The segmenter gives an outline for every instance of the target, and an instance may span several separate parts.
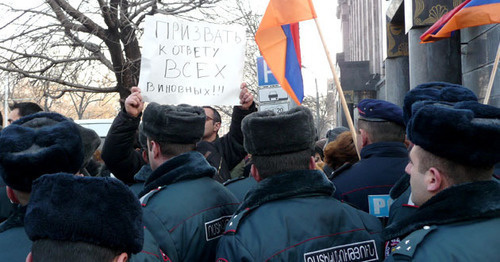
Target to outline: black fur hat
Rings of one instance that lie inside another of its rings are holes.
[[[478,101],[477,96],[469,89],[463,86],[457,84],[453,84],[445,82],[430,82],[419,85],[412,89],[405,95],[403,109],[403,115],[405,123],[407,123],[411,117],[412,110],[412,106],[415,102],[428,100],[433,101],[451,102],[452,103],[463,101]]]
[[[413,143],[436,155],[465,165],[483,167],[493,166],[500,161],[500,109],[492,106],[484,105],[474,101],[466,101],[453,104],[433,103],[428,101],[414,103],[412,115],[408,123],[407,131],[408,137]]]
[[[148,105],[144,112],[142,121],[143,121],[142,129],[139,131],[144,133],[147,137],[160,141],[181,144],[189,144],[196,143],[203,137],[205,126],[205,121],[206,117],[203,109],[199,107],[182,104],[177,106],[167,105],[160,105],[153,102]]]
[[[86,166],[90,161],[92,159],[93,155],[101,143],[101,140],[97,133],[93,130],[82,126],[78,124],[76,124],[80,134],[82,140],[83,156],[84,156],[83,161],[82,168]],[[20,122],[14,122],[14,124],[18,124],[29,127],[35,128],[39,128],[43,126],[47,126],[56,124],[61,121],[57,119],[44,116],[45,113],[39,113],[32,117],[25,117],[18,120]],[[74,121],[72,119],[68,118],[70,121]]]
[[[255,112],[245,117],[242,122],[242,130],[244,137],[244,147],[249,154],[256,155],[275,155],[291,153],[309,149],[312,151],[314,148],[316,133],[312,114],[309,109],[299,106],[281,114],[277,114],[272,111]]]
[[[49,174],[61,172],[76,173],[82,167],[83,159],[82,140],[77,125],[69,119],[57,113],[50,113],[42,112],[26,116],[16,121],[2,130],[0,137],[0,174],[8,186],[14,189],[24,192],[31,192],[31,185],[33,180],[45,174]]]
[[[104,247],[123,252],[137,253],[142,250],[144,235],[142,219],[142,208],[137,198],[127,186],[117,179],[106,177],[80,177],[65,173],[60,173],[51,175],[45,175],[34,181],[29,203],[25,217],[25,230],[29,237],[33,241],[45,239],[76,242],[80,241]]]

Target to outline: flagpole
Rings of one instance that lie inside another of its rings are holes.
[[[496,57],[493,66],[492,72],[490,76],[489,84],[488,85],[487,90],[484,101],[483,103],[487,105],[489,102],[489,100],[491,93],[494,81],[500,58],[500,42],[497,49]]]
[[[349,109],[348,109],[344,94],[338,77],[333,63],[331,59],[330,54],[326,45],[321,29],[317,20],[317,18],[314,18],[315,23],[325,51],[330,67],[334,77],[335,84],[341,100],[342,107],[348,123],[349,128],[351,132],[356,151],[359,159],[361,159],[360,155],[360,151],[358,147],[356,133]]]

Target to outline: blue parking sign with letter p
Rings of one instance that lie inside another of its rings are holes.
[[[276,85],[279,83],[278,82],[269,68],[263,57],[257,57],[257,68],[258,82],[258,86],[263,86]]]
[[[389,215],[389,208],[393,201],[390,197],[389,195],[370,195],[368,196],[369,208],[369,213],[377,217],[388,217]]]

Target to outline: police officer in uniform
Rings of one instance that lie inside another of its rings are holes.
[[[313,155],[315,131],[312,113],[308,109],[300,106],[278,115],[271,111],[257,112],[246,117],[243,121],[244,147],[252,156],[251,172],[258,184],[247,193],[241,205],[228,223],[224,234],[220,240],[217,252],[218,261],[346,261],[350,258],[369,261],[381,259],[381,244],[378,232],[381,228],[380,222],[372,216],[340,202],[332,196],[335,190],[333,185],[320,170],[316,170]]]
[[[500,183],[492,178],[493,168],[500,160],[500,109],[472,101],[461,102],[454,104],[441,102],[424,101],[415,103],[412,107],[412,116],[408,124],[408,137],[414,144],[410,154],[410,160],[405,171],[410,175],[411,199],[419,208],[414,214],[387,227],[384,231],[385,238],[392,239],[407,235],[392,251],[389,261],[497,261],[500,256],[498,232],[500,232]]]
[[[408,152],[404,143],[405,137],[405,128],[402,110],[399,106],[386,101],[373,99],[364,99],[358,103],[359,118],[357,122],[357,142],[360,149],[361,160],[348,169],[336,174],[332,180],[336,188],[335,197],[342,201],[347,202],[364,211],[379,217],[387,217],[390,203],[388,194],[393,185],[405,174],[404,169],[408,161]]]
[[[406,125],[411,117],[412,105],[417,102],[422,101],[441,101],[450,103],[454,103],[462,101],[477,101],[476,95],[469,89],[460,85],[444,82],[431,82],[422,84],[409,91],[405,96],[403,108],[403,117]],[[394,201],[391,206],[389,216],[388,225],[394,222],[399,221],[411,215],[419,208],[412,202],[410,197],[411,193],[411,189],[409,183],[410,179],[409,175],[403,175],[390,191],[390,196]],[[388,247],[393,246],[399,242],[399,239],[389,240],[393,243],[388,243]]]
[[[5,221],[0,226],[0,261],[24,261],[30,251],[31,243],[24,229],[24,218],[32,187],[32,181],[43,175],[61,172],[77,173],[82,166],[84,157],[81,138],[77,124],[57,113],[38,113],[21,118],[2,130],[0,138],[0,174],[7,185],[7,191],[11,201],[18,204],[19,208]]]
[[[26,261],[49,261],[54,262],[75,261],[93,261],[97,262],[122,261],[128,261],[131,254],[140,252],[143,247],[143,235],[142,212],[140,204],[136,196],[121,182],[114,178],[81,177],[66,173],[45,175],[34,181],[31,195],[25,218],[25,231],[33,242],[32,249]]]
[[[203,108],[186,105],[173,106],[150,103],[144,112],[141,132],[146,136],[149,161],[152,171],[145,181],[144,188],[139,194],[144,214],[144,223],[162,250],[165,261],[214,261],[217,242],[224,231],[225,225],[239,204],[236,198],[221,184],[212,178],[217,170],[208,163],[203,155],[195,150],[196,144],[203,136],[206,117]]]

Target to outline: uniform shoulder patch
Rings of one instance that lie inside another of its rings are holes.
[[[409,257],[413,257],[414,254],[417,248],[417,245],[422,242],[425,237],[431,232],[435,230],[438,227],[434,225],[432,226],[424,226],[422,229],[415,231],[406,237],[406,238],[399,242],[398,246],[394,249],[393,255],[401,255]]]
[[[206,222],[205,225],[206,240],[207,242],[218,238],[224,233],[225,229],[226,226],[228,222],[232,217],[232,215],[226,215],[228,216],[223,216],[219,218]]]

